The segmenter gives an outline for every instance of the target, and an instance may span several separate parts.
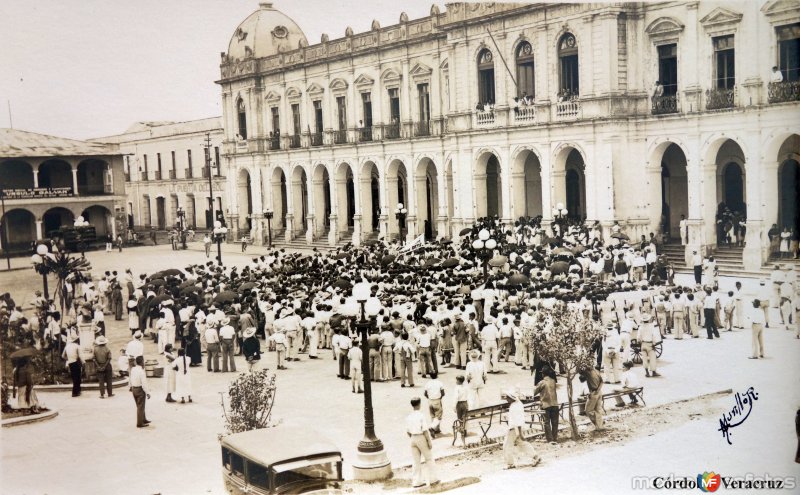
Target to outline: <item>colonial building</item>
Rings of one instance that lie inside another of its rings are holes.
[[[2,230],[0,234],[0,248],[16,251],[29,249],[32,241],[48,237],[62,226],[72,226],[80,215],[94,227],[98,237],[113,236],[124,227],[124,202],[125,198],[122,154],[116,145],[99,144],[56,137],[11,129],[0,129],[0,194],[3,198]]]
[[[356,244],[369,235],[414,237],[420,233],[451,237],[483,215],[496,215],[509,224],[521,216],[541,215],[549,223],[555,206],[562,203],[571,214],[608,227],[616,220],[625,225],[631,237],[661,229],[677,239],[681,215],[688,219],[688,250],[716,245],[715,214],[721,203],[748,215],[744,266],[758,268],[769,252],[766,232],[772,224],[797,224],[800,73],[800,10],[794,0],[567,4],[451,3],[443,13],[434,4],[428,17],[412,20],[402,13],[397,24],[385,27],[374,21],[369,32],[355,34],[349,27],[341,37],[310,44],[298,24],[265,2],[236,28],[227,50],[220,55],[224,137],[223,156],[229,163],[230,226],[264,239],[263,212],[272,211],[275,226],[287,239],[327,237],[331,244],[349,235]],[[395,214],[401,202],[408,211],[404,226]]]
[[[221,168],[222,125],[219,117],[183,122],[140,122],[133,125],[122,134],[94,139],[94,141],[118,144],[121,151],[126,154],[124,166],[127,198],[128,226],[135,229],[155,227],[160,230],[170,229],[180,222],[177,214],[179,206],[185,213],[185,228],[207,229],[213,226],[209,186],[213,186],[214,209],[218,217],[227,210],[225,166]]]

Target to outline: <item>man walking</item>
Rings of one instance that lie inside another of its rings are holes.
[[[758,298],[753,301],[753,308],[749,316],[752,328],[752,354],[749,359],[764,358],[764,347],[763,330],[766,323],[763,312],[761,309],[761,302]]]
[[[533,447],[529,442],[525,441],[522,435],[522,428],[525,424],[525,416],[524,407],[518,396],[516,391],[506,391],[506,397],[509,403],[508,420],[508,430],[503,447],[503,452],[508,470],[517,467],[517,455],[521,452],[530,457],[532,466],[536,465],[540,462],[540,458],[535,452]]]
[[[62,358],[66,360],[67,367],[69,370],[73,385],[72,390],[72,397],[80,396],[81,392],[81,375],[82,361],[80,357],[80,349],[77,343],[79,336],[74,334],[69,337],[69,343],[66,345],[62,354]]]
[[[147,382],[146,374],[144,370],[144,360],[142,356],[138,356],[135,361],[135,366],[131,369],[129,378],[130,388],[136,405],[137,413],[137,428],[147,427],[151,422],[146,419],[145,409],[146,399],[150,399],[149,388]]]
[[[436,433],[441,433],[440,426],[443,414],[442,399],[445,395],[444,386],[437,378],[437,372],[430,372],[431,379],[426,383],[424,394],[429,403],[429,411],[431,416],[430,435],[434,438]]]
[[[432,447],[432,440],[424,417],[420,411],[421,401],[420,397],[413,397],[410,402],[413,410],[406,418],[406,431],[411,440],[410,444],[413,458],[412,463],[412,487],[417,488],[427,485],[423,480],[421,461],[424,457],[426,472],[425,478],[428,484],[433,485],[440,483],[435,472],[435,461],[431,453]]]

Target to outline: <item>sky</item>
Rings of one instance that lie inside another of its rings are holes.
[[[0,126],[76,139],[83,139],[119,134],[138,121],[180,121],[222,115],[219,86],[213,82],[219,78],[220,52],[225,51],[237,25],[258,8],[258,0],[0,0]],[[368,31],[374,18],[384,27],[398,22],[402,10],[413,20],[428,15],[434,0],[273,0],[274,7],[294,19],[304,32],[310,44],[318,43],[322,33],[328,33],[331,39],[342,37],[348,25],[357,33]],[[444,10],[444,0],[439,0],[440,9]]]

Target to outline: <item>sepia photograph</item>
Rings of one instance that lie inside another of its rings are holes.
[[[799,493],[800,462],[800,0],[695,0],[498,2],[414,0],[136,0],[4,0],[0,5],[0,366],[2,385],[0,492],[4,495],[282,495],[753,493]]]

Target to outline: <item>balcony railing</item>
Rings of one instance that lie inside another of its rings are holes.
[[[185,178],[189,179],[192,178],[193,178],[193,169],[191,168],[185,168]]]
[[[768,85],[768,103],[776,103],[800,101],[800,81],[788,81],[784,82],[770,82]]]
[[[333,144],[344,144],[348,142],[347,129],[341,129],[333,131]]]
[[[493,125],[495,122],[495,114],[493,110],[485,111],[481,111],[479,110],[475,112],[476,118],[476,122],[478,126],[482,126]]]
[[[660,115],[665,114],[678,113],[678,94],[672,95],[652,96],[651,109],[651,113],[654,115]]]
[[[145,181],[145,182],[149,180],[148,173],[147,169],[143,171],[140,171],[139,178],[140,181]]]
[[[712,89],[706,90],[706,110],[713,110],[731,108],[735,108],[736,92],[735,85],[734,88],[728,89],[720,88],[722,89]]]
[[[565,100],[567,101],[556,102],[556,117],[563,118],[578,118],[580,111],[580,102],[577,100]]]
[[[414,137],[424,137],[432,135],[432,124],[430,120],[426,121],[414,122],[413,127]]]
[[[287,142],[288,148],[293,149],[300,148],[301,146],[301,136],[298,134],[290,136],[287,137]]]
[[[399,123],[390,123],[392,124],[387,124],[383,126],[384,132],[384,136],[383,134],[384,139],[399,139],[401,136],[401,128]]]
[[[202,170],[202,178],[207,178],[210,176],[210,172],[209,167],[204,167]]]
[[[162,173],[160,170],[156,170],[158,171],[155,171],[155,180],[157,180],[157,181],[162,179]]]
[[[310,142],[311,146],[322,146],[324,141],[323,138],[323,133],[319,132],[315,133],[311,133],[309,136],[310,138]]]
[[[514,118],[514,123],[521,124],[528,124],[535,123],[536,119],[536,112],[534,106],[523,106],[514,110],[513,114]]]
[[[169,170],[169,177],[171,180],[175,180],[177,178],[176,171],[176,170],[172,169],[174,170]]]
[[[275,151],[281,149],[280,144],[280,136],[273,136],[268,138],[267,138],[269,150]]]
[[[373,139],[373,134],[372,127],[364,127],[362,128],[358,128],[357,131],[358,140],[361,142],[371,142]]]
[[[130,182],[131,180],[131,174],[128,172],[127,171],[124,175],[125,179],[125,182]]]

